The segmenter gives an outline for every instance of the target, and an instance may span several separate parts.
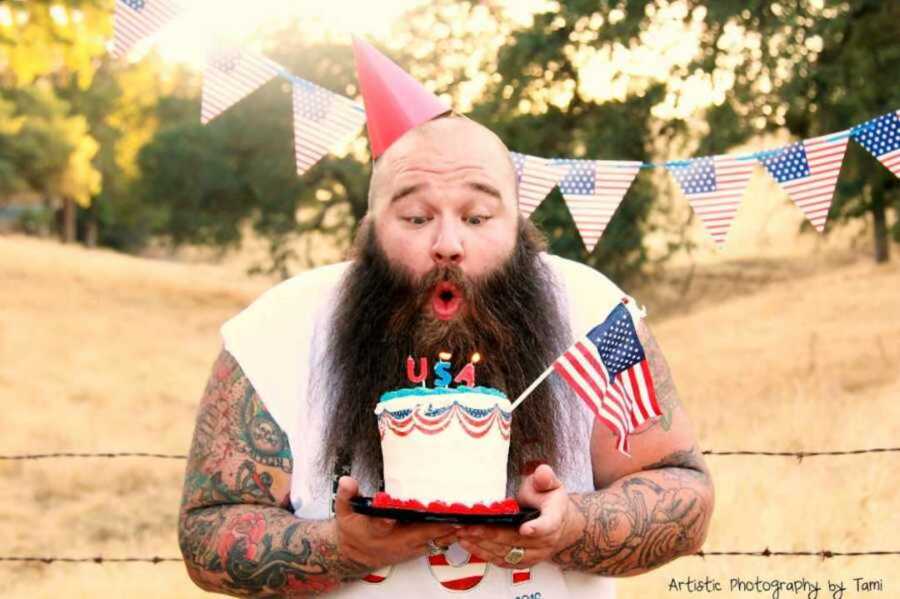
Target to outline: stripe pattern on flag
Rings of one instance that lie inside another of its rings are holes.
[[[142,40],[155,34],[172,21],[178,15],[178,6],[170,0],[117,0],[115,5],[114,22],[114,34],[113,55],[118,58],[124,56],[137,44]]]
[[[365,113],[363,108],[351,100],[305,80],[294,81],[292,86],[295,159],[298,176],[302,175],[326,154],[350,140],[359,133],[365,121]]]
[[[260,87],[276,76],[282,70],[281,66],[267,58],[243,49],[232,47],[219,47],[211,52],[204,70],[204,78],[202,92],[201,122],[205,124]]]
[[[553,363],[554,369],[600,421],[606,425],[618,438],[617,449],[627,456],[629,451],[628,435],[648,420],[661,415],[648,362],[641,346],[630,314],[623,303],[619,303],[610,313],[604,322],[596,326],[583,338],[579,339]]]
[[[466,562],[458,565],[452,565],[447,559],[445,553],[434,555],[428,555],[428,562],[432,573],[442,586],[450,590],[459,591],[470,590],[480,583],[486,573],[487,563],[476,556],[470,554]]]
[[[694,211],[719,247],[723,245],[749,183],[755,164],[753,160],[740,160],[727,154],[690,160],[685,163],[667,165],[668,170],[676,180]]]
[[[848,142],[849,136],[847,131],[809,139],[786,146],[772,155],[761,159],[762,163],[774,178],[820,233],[824,230],[825,225]]]
[[[900,111],[896,111],[881,116],[853,128],[852,133],[853,138],[876,158],[896,176],[900,178]]]
[[[558,165],[554,165],[552,161],[547,159],[515,152],[510,152],[517,176],[520,213],[527,218],[536,210],[550,192],[562,179],[566,174],[568,168]]]
[[[588,253],[592,252],[639,170],[641,163],[636,161],[609,161],[566,159],[553,160],[553,164],[566,167],[568,172],[560,182],[559,187]]]

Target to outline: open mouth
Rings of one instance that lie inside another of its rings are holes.
[[[435,286],[432,298],[432,307],[436,317],[442,320],[448,320],[454,317],[461,307],[462,303],[461,293],[457,287],[448,281],[442,281]]]

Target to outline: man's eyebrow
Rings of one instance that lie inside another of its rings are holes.
[[[422,183],[405,186],[394,192],[390,200],[390,204],[407,196],[415,193],[423,187]]]
[[[502,201],[502,196],[499,190],[493,186],[489,184],[481,182],[468,182],[465,186],[473,190],[490,196],[498,200]],[[426,186],[420,183],[403,186],[392,194],[390,202],[392,203],[412,194],[416,193]]]
[[[491,185],[485,183],[479,182],[470,182],[466,184],[469,188],[491,196],[497,199],[502,201],[502,197],[500,191]]]

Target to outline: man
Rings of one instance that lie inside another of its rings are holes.
[[[625,295],[604,276],[582,265],[546,254],[537,230],[518,212],[516,175],[505,146],[493,133],[469,120],[432,110],[375,145],[377,108],[370,105],[364,88],[373,152],[378,158],[370,185],[370,208],[355,241],[352,261],[310,271],[274,287],[221,329],[225,342],[202,400],[186,474],[178,537],[190,576],[203,589],[240,596],[297,597],[329,592],[349,596],[440,596],[444,590],[429,554],[451,547],[485,562],[469,595],[495,597],[540,593],[542,597],[614,597],[612,577],[639,574],[702,547],[713,506],[713,488],[689,422],[677,398],[665,360],[645,323],[638,317],[636,327],[648,359],[663,416],[634,431],[629,458],[616,451],[616,437],[590,415],[559,381],[547,380],[515,411],[510,451],[510,489],[523,505],[539,508],[541,516],[516,528],[397,522],[353,513],[348,500],[378,490],[381,456],[374,407],[380,392],[404,385],[405,356],[435,356],[440,350],[465,359],[475,350],[482,354],[478,383],[503,388],[514,398],[582,332],[597,322]],[[352,475],[340,477],[332,515],[330,474],[347,464]],[[508,573],[528,571],[525,584]]]

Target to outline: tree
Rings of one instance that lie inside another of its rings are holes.
[[[100,175],[91,162],[98,149],[98,143],[89,135],[86,119],[79,115],[70,116],[68,104],[57,97],[53,89],[47,83],[13,91],[8,94],[15,111],[12,116],[15,132],[14,140],[0,144],[6,147],[5,156],[0,157],[0,163],[5,162],[12,165],[16,184],[19,188],[26,187],[41,196],[48,207],[60,200],[64,207],[63,241],[70,242],[75,238],[75,204],[86,206],[90,201],[91,196],[99,191]]]

